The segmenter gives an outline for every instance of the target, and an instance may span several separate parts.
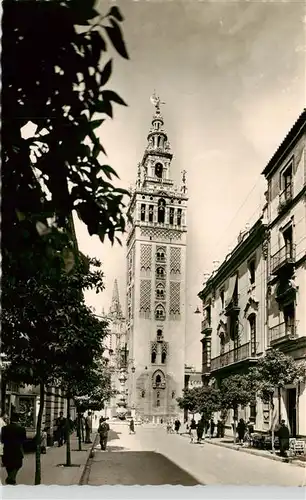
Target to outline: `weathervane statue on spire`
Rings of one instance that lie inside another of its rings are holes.
[[[153,94],[150,98],[151,103],[155,106],[158,111],[160,110],[160,105],[166,103],[163,101],[161,101],[160,97],[157,95],[155,89],[153,93]]]

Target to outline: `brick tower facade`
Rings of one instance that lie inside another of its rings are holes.
[[[127,242],[127,325],[129,360],[128,403],[133,415],[156,422],[179,415],[176,398],[181,395],[184,383],[185,341],[186,317],[185,308],[186,278],[187,194],[186,179],[184,170],[180,189],[175,186],[170,174],[172,154],[160,108],[161,101],[155,95],[152,99],[155,109],[148,137],[148,143],[141,162],[138,166],[136,187],[132,194],[129,209],[131,219]]]

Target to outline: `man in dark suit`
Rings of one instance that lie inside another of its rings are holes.
[[[2,428],[1,436],[1,440],[3,444],[3,457],[2,459],[3,465],[6,469],[7,473],[6,484],[12,485],[16,485],[16,477],[19,470],[22,466],[24,454],[23,449],[23,445],[26,439],[26,429],[18,424],[19,418],[18,414],[13,414],[11,418],[11,423]]]

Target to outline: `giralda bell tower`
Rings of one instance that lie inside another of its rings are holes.
[[[128,394],[128,403],[133,415],[156,422],[174,417],[180,413],[175,399],[181,395],[184,383],[185,343],[186,317],[185,311],[186,283],[186,247],[187,225],[186,218],[187,202],[186,171],[182,172],[182,184],[178,189],[171,178],[171,164],[173,156],[166,132],[160,108],[161,101],[155,94],[151,99],[155,107],[155,111],[148,137],[148,142],[141,162],[138,166],[138,171],[135,189],[130,200],[129,211],[132,221],[129,227],[127,243],[127,308],[129,363]]]

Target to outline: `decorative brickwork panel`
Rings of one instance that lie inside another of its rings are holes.
[[[151,309],[151,280],[141,280],[140,283],[140,315],[144,317],[148,318],[150,317]]]
[[[141,244],[140,253],[140,263],[141,271],[145,271],[146,272],[151,270],[151,260],[152,246],[150,245],[145,244]]]
[[[173,247],[171,247],[170,250],[170,273],[173,274],[180,274],[181,272],[181,248]]]
[[[146,228],[141,228],[141,236],[145,236],[150,237],[153,239],[160,240],[168,241],[171,239],[176,240],[180,240],[181,238],[181,232],[179,231],[172,230],[160,228],[152,228],[144,227]]]
[[[169,306],[170,319],[176,319],[180,314],[180,283],[176,282],[170,282],[170,308]]]

